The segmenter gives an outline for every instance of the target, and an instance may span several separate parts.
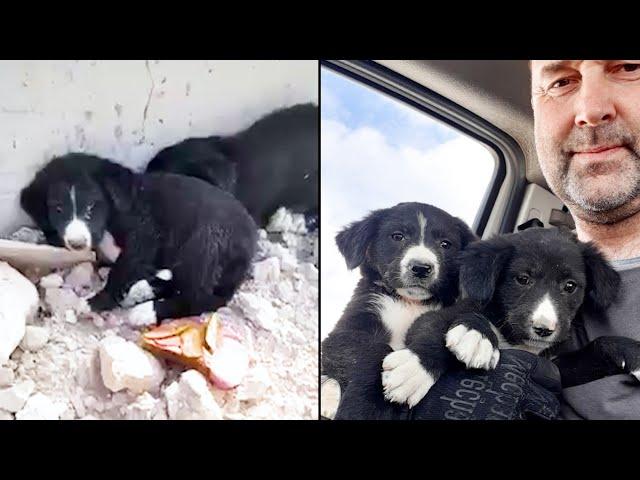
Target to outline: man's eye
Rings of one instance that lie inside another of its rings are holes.
[[[627,80],[634,80],[640,78],[640,63],[622,63],[624,64],[619,64],[613,67],[612,72],[618,77]]]
[[[565,86],[569,85],[570,81],[569,79],[562,79],[555,82],[551,85],[551,88],[561,88]]]

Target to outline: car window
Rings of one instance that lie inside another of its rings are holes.
[[[381,92],[322,66],[321,73],[321,277],[322,286],[321,307],[321,334],[324,339],[340,317],[360,276],[358,270],[349,272],[335,244],[335,235],[349,223],[360,219],[372,210],[392,206],[400,202],[415,201],[432,204],[462,219],[472,227],[480,214],[487,193],[495,176],[497,161],[495,154],[482,143],[414,108]]]

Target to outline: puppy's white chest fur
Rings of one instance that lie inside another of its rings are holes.
[[[382,322],[390,333],[390,339],[389,344],[394,350],[405,349],[405,339],[407,332],[415,320],[421,315],[426,312],[441,308],[439,304],[429,305],[424,305],[406,302],[401,300],[397,300],[389,296],[377,294],[373,296],[372,303]]]

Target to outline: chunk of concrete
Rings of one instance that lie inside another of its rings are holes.
[[[15,348],[19,345],[25,333],[26,323],[36,315],[38,310],[39,300],[37,288],[24,276],[6,262],[0,262],[0,365],[6,364]]]
[[[165,397],[167,401],[167,406],[169,418],[173,420],[217,420],[222,419],[222,412],[209,389],[206,379],[201,373],[195,370],[188,370],[181,375],[178,381],[174,382],[165,389]]]
[[[45,395],[41,393],[36,393],[27,400],[24,406],[15,416],[16,420],[56,420],[60,419],[61,414],[66,410],[66,406],[60,403],[55,402]]]
[[[151,354],[145,351],[136,344],[116,336],[109,336],[101,341],[99,346],[100,364],[101,375],[105,386],[114,393],[126,388],[135,393],[139,394],[146,391],[157,389],[164,378],[165,372],[160,362]]]
[[[25,334],[19,346],[24,350],[29,351],[36,351],[42,348],[48,342],[49,338],[49,332],[46,328],[37,326],[28,325],[26,327]]]

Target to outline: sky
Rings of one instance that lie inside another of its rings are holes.
[[[389,207],[401,202],[415,201],[433,204],[462,219],[471,226],[495,171],[496,161],[490,150],[480,143],[419,111],[383,94],[323,67],[321,73],[321,276],[322,285],[321,306],[321,334],[324,339],[340,317],[360,276],[358,270],[348,271],[344,261],[335,244],[335,235],[351,222],[359,220],[372,210]]]

